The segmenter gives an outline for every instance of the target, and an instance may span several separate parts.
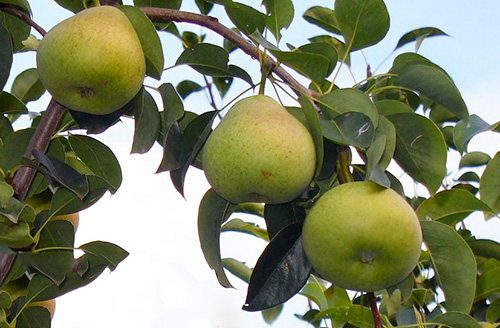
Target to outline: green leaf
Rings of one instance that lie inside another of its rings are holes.
[[[41,328],[51,328],[51,315],[48,309],[44,307],[36,306],[34,307],[28,307],[23,310],[17,319],[15,327],[18,328],[30,328],[34,327]]]
[[[302,52],[322,55],[328,59],[329,63],[328,69],[326,75],[329,76],[333,71],[335,67],[338,60],[338,56],[337,51],[335,46],[330,43],[326,42],[312,42],[299,47],[298,49]]]
[[[203,87],[197,83],[189,80],[184,80],[180,82],[179,83],[176,88],[177,91],[181,97],[183,99],[187,98],[190,94],[204,90],[203,89]]]
[[[0,92],[0,114],[24,114],[28,113],[28,110],[24,103],[18,99],[18,98],[7,92],[3,91],[4,92]]]
[[[12,40],[9,32],[0,21],[0,90],[2,90],[6,83],[10,74],[10,70],[12,65],[13,57],[13,51]]]
[[[12,187],[12,186],[5,182],[1,181],[0,182],[0,207],[4,207],[9,202],[10,198],[14,195],[14,191]]]
[[[330,66],[329,59],[323,55],[319,54],[295,51],[291,52],[285,51],[271,50],[272,54],[277,58],[277,60],[290,67],[299,73],[309,78],[316,83],[321,84],[328,74],[329,66]]]
[[[99,141],[88,136],[78,135],[71,135],[68,139],[70,146],[76,154],[93,173],[95,175],[101,178],[109,184],[111,192],[114,193],[120,187],[122,180],[122,175],[119,163],[112,151],[105,145]]]
[[[486,315],[486,320],[491,323],[493,323],[499,319],[500,317],[500,299],[497,298],[497,299],[490,303],[490,305],[487,310]]]
[[[234,6],[226,7],[225,9],[228,16],[238,30],[248,36],[252,34],[256,31],[263,33],[266,26],[266,17],[264,14],[250,6],[240,3],[233,3],[238,6]]]
[[[198,230],[202,251],[207,262],[211,269],[215,270],[219,282],[223,287],[232,288],[232,286],[225,273],[222,262],[220,248],[220,234],[222,224],[229,218],[235,207],[235,205],[228,202],[215,193],[211,188],[204,196],[200,204],[198,215]]]
[[[500,213],[500,152],[497,152],[493,159],[489,163],[485,169],[481,177],[480,190],[480,199],[492,208],[496,214]]]
[[[373,124],[374,128],[378,126],[378,121],[379,117],[377,109],[371,100],[368,95],[359,90],[351,88],[344,88],[342,89],[336,89],[327,95],[321,96],[318,101],[319,104],[323,111],[326,119],[333,119],[342,114],[352,112],[360,112],[369,118]]]
[[[9,134],[4,140],[3,145],[0,149],[0,167],[5,171],[11,170],[22,163],[22,159],[24,155],[26,148],[35,130],[31,128],[29,129],[21,129]]]
[[[14,52],[18,52],[24,48],[22,41],[26,40],[30,34],[31,27],[19,18],[9,14],[5,13],[0,10],[0,22],[3,26],[9,33],[12,41],[12,48]],[[24,1],[19,1],[16,3],[27,3]]]
[[[135,130],[131,153],[137,153],[142,154],[148,152],[155,142],[160,130],[160,115],[155,101],[149,92],[144,89],[142,89],[139,96],[134,99],[133,111],[135,122]]]
[[[482,273],[478,281],[477,286],[476,295],[476,299],[486,298],[492,294],[500,292],[500,265],[494,268]]]
[[[348,146],[349,145],[365,149],[371,145],[374,139],[375,133],[375,129],[372,122],[369,117],[359,112],[348,112],[336,117],[332,120],[321,120],[321,128],[323,132],[323,136],[327,139],[335,143]]]
[[[406,113],[414,113],[413,109],[411,107],[404,103],[400,101],[391,99],[385,99],[383,100],[379,100],[374,103],[380,115],[387,116],[395,114]]]
[[[117,266],[122,261],[130,254],[122,248],[114,244],[107,242],[99,241],[95,241],[83,245],[78,248],[88,254],[91,254],[102,259],[106,264],[106,265],[112,272]]]
[[[397,137],[396,149],[394,158],[401,168],[415,180],[425,185],[431,194],[435,193],[441,185],[446,173],[447,146],[440,131],[434,123],[425,117],[417,114],[406,113],[391,115],[387,117],[394,125],[396,129],[396,139]]]
[[[146,61],[146,74],[158,80],[160,79],[163,72],[164,64],[164,58],[162,46],[160,39],[153,24],[150,20],[139,8],[132,6],[120,6],[119,9],[128,17],[139,37]],[[152,6],[154,1],[148,1]]]
[[[30,245],[34,243],[34,241],[30,233],[30,228],[27,222],[19,221],[16,225],[11,222],[4,222],[0,219],[0,243],[1,243],[10,247],[18,248],[22,248]]]
[[[453,141],[458,151],[463,152],[467,151],[468,144],[473,137],[478,134],[484,132],[491,130],[491,126],[477,115],[471,114],[467,122],[461,121],[456,124],[453,130]]]
[[[223,258],[222,261],[223,267],[231,273],[245,282],[249,283],[248,282],[250,278],[252,271],[252,270],[243,263],[232,258]]]
[[[29,4],[27,0],[1,0],[0,3],[11,4],[21,9],[27,14],[31,15],[31,9]]]
[[[215,45],[207,43],[200,43],[184,50],[176,62],[176,65],[188,64],[188,65],[200,73],[205,75],[216,76],[227,76],[228,63],[229,59],[228,53],[225,49]]]
[[[482,211],[491,213],[492,209],[469,192],[461,189],[449,189],[440,192],[427,199],[422,203],[421,203],[416,212],[420,220],[435,220],[452,226],[465,218],[474,211]]]
[[[460,119],[467,121],[469,117],[467,107],[458,89],[448,75],[441,70],[426,64],[413,64],[401,69],[398,74],[395,80],[395,84],[418,92],[446,109]]]
[[[313,138],[315,144],[316,154],[316,169],[315,176],[318,176],[320,174],[323,163],[324,148],[323,145],[323,134],[321,128],[321,124],[318,113],[316,111],[311,101],[304,96],[300,96],[299,101],[307,123],[307,127]]]
[[[255,224],[244,221],[240,219],[232,219],[224,224],[221,229],[221,232],[234,232],[245,233],[262,239],[269,242],[269,238],[266,229],[262,228]]]
[[[280,31],[289,27],[294,17],[294,8],[292,0],[263,0],[262,3],[266,8],[267,13],[266,20],[266,25],[267,27],[279,42],[281,35]]]
[[[182,0],[134,0],[134,5],[138,7],[154,7],[161,8],[174,9],[179,10],[181,6],[182,2]]]
[[[398,42],[396,46],[395,50],[407,44],[412,42],[417,41],[415,49],[416,53],[417,52],[421,43],[424,39],[428,37],[441,36],[448,36],[448,34],[437,28],[433,27],[425,27],[423,28],[415,29],[403,35]]]
[[[285,305],[281,304],[280,305],[261,311],[261,314],[264,321],[269,325],[273,324],[277,319],[282,312],[284,306]]]
[[[434,221],[421,221],[424,239],[427,246],[435,273],[445,297],[446,307],[447,311],[456,311],[469,313],[475,296],[476,278],[476,261],[473,253],[467,244],[455,230],[447,225]]]
[[[389,15],[386,6],[382,0],[335,0],[335,14],[341,31],[350,52],[362,49],[375,44],[382,40],[385,36],[389,28]]]
[[[41,82],[40,82],[36,68],[31,68],[26,70],[21,73],[15,78],[11,89],[11,93],[25,104],[31,101],[38,100],[42,96],[45,91],[45,89]]]
[[[477,151],[475,152],[471,152],[466,154],[461,157],[459,164],[459,168],[468,167],[475,167],[480,166],[487,165],[491,158],[488,154],[481,152]]]
[[[455,328],[480,328],[482,327],[474,318],[467,314],[469,312],[455,311],[449,311],[445,313],[435,317],[430,320],[433,323],[445,325],[445,326]]]
[[[195,0],[195,2],[201,14],[206,15],[208,15],[212,9],[214,4],[204,0]]]
[[[336,34],[341,34],[340,28],[335,15],[335,11],[329,8],[318,6],[313,6],[306,11],[303,15],[303,17],[306,21],[319,27],[329,32]]]
[[[364,306],[360,305],[353,305],[349,306],[341,306],[333,307],[319,312],[314,318],[314,322],[320,323],[321,319],[328,318],[342,322],[347,322],[355,327],[370,328],[374,327],[373,317],[370,309]]]
[[[54,1],[60,5],[60,6],[69,10],[73,12],[74,13],[78,13],[78,12],[83,10],[87,7],[89,7],[93,4],[93,0],[56,0]]]

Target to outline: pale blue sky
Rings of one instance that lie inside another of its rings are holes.
[[[98,137],[112,148],[120,159],[124,173],[124,184],[115,196],[105,198],[95,206],[81,213],[80,227],[77,236],[77,245],[97,239],[113,242],[127,249],[132,254],[112,274],[106,273],[92,284],[58,299],[53,328],[149,327],[224,328],[267,327],[258,314],[240,311],[244,301],[246,285],[231,277],[238,290],[221,288],[203,259],[196,233],[196,217],[198,204],[208,186],[201,172],[193,169],[187,176],[186,201],[176,193],[167,174],[154,175],[161,158],[161,151],[158,147],[146,155],[129,155],[134,124],[128,119]],[[498,62],[500,26],[500,2],[495,0],[473,1],[390,0],[386,2],[391,18],[391,28],[387,37],[381,44],[363,52],[373,69],[383,62],[380,73],[390,67],[394,54],[385,61],[402,35],[412,29],[430,26],[439,28],[452,36],[427,39],[421,47],[420,53],[446,69],[462,92],[471,113],[476,113],[491,124],[500,120],[500,83]],[[265,245],[251,237],[236,235],[223,235],[222,255],[235,257],[252,265]],[[70,13],[50,1],[31,1],[35,20],[47,30]],[[293,313],[303,313],[307,310],[303,297],[297,297],[286,305],[284,312],[273,327],[308,327],[305,323],[294,318]],[[284,41],[297,45],[307,42],[307,38],[325,32],[298,19],[284,35]],[[491,156],[499,150],[499,137],[490,133],[479,137],[471,142],[471,148],[486,149]],[[168,35],[162,34],[167,66],[172,66],[181,50],[180,44]],[[183,68],[166,71],[162,81],[176,84],[182,79],[189,77],[201,82],[199,75]],[[17,55],[12,72],[14,76],[25,68],[34,66],[34,54]],[[300,16],[310,5],[333,7],[333,0],[296,1],[296,17]],[[209,109],[201,94],[189,99],[185,104],[187,110],[200,111]],[[241,55],[235,62],[258,73],[258,64]],[[45,96],[41,101],[29,105],[32,111],[44,110],[49,98]],[[491,220],[482,233],[487,236],[488,231],[499,231],[498,220]],[[354,81],[345,71],[338,81],[341,86],[350,86]],[[354,65],[353,73],[358,81],[364,77],[365,66]],[[363,62],[362,54],[356,53],[353,58],[358,65]],[[182,28],[200,32],[200,27],[189,27],[183,24]],[[403,47],[404,52],[413,50],[413,44]],[[246,3],[256,4],[261,1],[253,0]],[[157,85],[157,82],[148,80],[148,84]],[[480,222],[482,218],[474,217],[475,222]],[[193,4],[182,8],[193,9]]]

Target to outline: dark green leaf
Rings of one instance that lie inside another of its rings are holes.
[[[435,193],[441,185],[446,173],[446,168],[447,148],[442,135],[440,131],[434,123],[425,117],[417,114],[405,113],[391,115],[387,117],[395,126],[397,139],[395,155],[395,160],[403,169],[408,174],[414,179],[427,187],[431,194]]]
[[[11,89],[11,93],[25,104],[31,101],[39,99],[45,91],[45,89],[39,79],[37,71],[34,67],[26,70],[21,73],[15,78]]]
[[[500,265],[494,268],[482,273],[478,281],[477,286],[476,295],[476,299],[484,298],[496,293],[500,292]]]
[[[384,38],[389,28],[389,15],[386,6],[382,0],[337,0],[335,3],[335,13],[338,24],[350,52],[358,50],[376,44]]]
[[[12,39],[12,47],[14,52],[18,52],[24,48],[22,41],[26,40],[30,34],[31,27],[19,18],[9,14],[5,13],[0,10],[0,22],[3,26],[9,33]],[[23,3],[27,4],[24,0]]]
[[[134,5],[138,7],[154,7],[161,8],[174,9],[179,10],[181,6],[182,2],[182,0],[134,0]]]
[[[481,200],[488,205],[493,209],[496,214],[500,213],[500,152],[497,152],[493,159],[489,163],[483,173],[481,177],[480,190]]]
[[[318,176],[321,171],[323,164],[323,156],[324,152],[323,145],[323,134],[321,128],[321,124],[318,113],[310,100],[303,96],[299,98],[299,99],[304,115],[306,119],[307,125],[306,125],[313,138],[315,144],[316,154],[316,171],[315,176]]]
[[[135,130],[133,143],[131,153],[137,153],[142,154],[149,151],[157,139],[160,129],[160,115],[155,101],[149,92],[143,89],[142,90],[140,96],[135,98],[133,109],[133,112],[135,120]]]
[[[3,25],[0,20],[0,90],[2,90],[5,85],[10,74],[10,70],[12,65],[13,55],[13,51],[12,40],[9,32]]]
[[[225,287],[232,287],[224,271],[221,257],[220,246],[220,234],[222,224],[229,218],[235,207],[235,205],[228,202],[221,197],[210,188],[204,196],[200,204],[198,215],[198,231],[202,250],[205,258],[211,269],[215,270],[219,283]]]
[[[226,8],[229,7],[234,7],[238,5],[231,0],[206,0],[206,1],[211,3],[218,4],[225,6]]]
[[[466,154],[461,157],[459,164],[459,168],[468,167],[475,167],[480,166],[487,165],[491,158],[488,154],[481,152],[477,151],[475,152],[471,152]]]
[[[204,89],[203,88],[203,87],[197,83],[189,80],[183,80],[176,87],[177,91],[183,100],[184,99],[192,93],[198,92]]]
[[[162,47],[160,39],[153,24],[150,20],[139,8],[132,6],[120,6],[119,9],[123,11],[132,24],[139,37],[146,61],[146,73],[147,75],[159,80],[163,72],[164,60]],[[155,1],[148,1],[152,6]]]
[[[374,327],[373,319],[372,314],[370,309],[364,306],[360,305],[353,305],[349,306],[339,306],[330,308],[319,312],[314,318],[313,322],[319,323],[322,319],[327,318],[331,318],[338,321],[343,322],[347,322],[355,326],[355,327],[370,328]]]
[[[374,103],[380,115],[388,116],[390,115],[402,113],[414,113],[413,109],[409,106],[403,102],[391,99],[386,99],[382,100],[379,100]]]
[[[371,145],[374,139],[375,133],[375,129],[372,122],[369,117],[359,112],[343,113],[332,120],[322,120],[321,125],[324,137],[335,143],[342,145],[350,145],[364,149],[365,149]]]
[[[341,34],[340,28],[335,15],[335,11],[329,8],[318,6],[313,6],[306,11],[303,15],[303,18],[310,23],[315,25],[329,32],[337,34]]]
[[[318,102],[323,111],[326,119],[333,119],[342,114],[352,112],[359,112],[370,118],[374,127],[378,127],[378,119],[379,117],[377,109],[368,96],[360,90],[349,88],[342,89],[336,89],[327,95],[320,97]]]
[[[213,7],[213,3],[203,0],[195,0],[195,2],[201,14],[206,15],[208,15],[210,11],[211,11]]]
[[[250,279],[247,296],[243,309],[247,311],[257,311],[271,308],[283,303],[296,294],[305,284],[310,275],[312,269],[303,249],[301,236],[302,230],[302,223],[300,222],[291,225],[281,230],[271,241],[265,249],[257,262]]]
[[[114,244],[107,242],[99,241],[95,241],[83,245],[78,248],[86,253],[93,255],[100,258],[106,262],[106,266],[112,271],[117,267],[119,263],[125,259],[129,254],[129,253],[122,248]]]
[[[445,297],[447,311],[457,311],[469,313],[475,296],[476,278],[476,261],[473,253],[467,244],[457,232],[452,228],[444,224],[434,221],[421,221],[424,239],[428,249],[436,275]]]
[[[269,30],[275,36],[278,41],[281,39],[281,35],[280,31],[289,27],[294,17],[294,8],[292,0],[263,0],[262,3],[266,8],[267,13],[266,20],[266,25]]]
[[[254,33],[256,30],[262,33],[266,26],[266,16],[262,13],[250,6],[240,3],[235,3],[237,6],[226,7],[225,9],[228,16],[235,26],[243,33],[248,36]]]
[[[239,78],[248,83],[251,87],[255,86],[250,75],[244,70],[236,65],[231,65],[231,63],[228,67],[229,76],[236,77],[234,78]]]
[[[48,309],[44,307],[37,306],[33,307],[29,307],[25,308],[17,318],[15,328],[31,328],[35,327],[40,328],[51,328],[51,315]]]
[[[292,52],[274,50],[270,51],[276,56],[277,60],[292,68],[301,74],[320,84],[327,77],[330,64],[328,58],[323,55],[296,51]]]
[[[486,316],[486,320],[491,323],[493,323],[499,319],[500,317],[500,299],[497,299],[492,302],[491,303],[487,310]]]
[[[111,192],[114,193],[119,187],[121,185],[122,179],[121,169],[118,161],[112,151],[105,145],[99,141],[88,136],[78,135],[71,135],[68,139],[71,147],[76,154],[95,175],[101,178],[109,184]]]
[[[1,148],[0,146],[0,167],[5,171],[11,170],[22,163],[22,159],[24,155],[26,148],[35,130],[30,128],[31,129],[26,129],[18,130],[14,132],[9,134],[5,139]]]
[[[453,140],[455,145],[460,152],[466,152],[469,141],[476,135],[483,132],[490,131],[491,127],[488,123],[483,120],[478,116],[474,114],[471,114],[467,122],[461,121],[456,124],[453,131]]]
[[[273,324],[281,314],[284,307],[284,306],[285,305],[281,304],[280,305],[264,310],[261,312],[263,320],[269,325]]]
[[[188,65],[200,73],[205,75],[218,76],[227,76],[228,63],[229,59],[227,51],[220,47],[212,44],[204,43],[200,43],[184,50],[176,62],[176,65],[188,64]]]
[[[430,320],[431,322],[444,325],[448,327],[457,328],[480,328],[482,327],[474,318],[467,314],[469,312],[453,311],[449,311],[446,313],[442,314],[435,317]]]
[[[4,91],[5,92],[0,92],[0,114],[8,113],[9,114],[23,114],[28,113],[28,111],[24,103],[21,101],[16,97],[9,93]]]
[[[88,134],[99,134],[105,131],[110,127],[114,125],[120,121],[120,117],[129,110],[132,105],[140,95],[139,92],[127,105],[120,109],[116,111],[106,115],[95,115],[68,109],[72,117],[77,124],[80,129],[86,129]]]
[[[448,75],[441,70],[426,64],[413,64],[401,69],[395,80],[395,84],[418,92],[446,109],[452,113],[458,118],[467,121],[469,116],[467,107],[458,89]]]
[[[423,28],[415,29],[403,35],[398,42],[395,49],[397,49],[405,45],[414,41],[417,41],[416,50],[417,52],[421,42],[427,37],[442,36],[448,36],[448,34],[437,28],[431,27],[425,27]]]
[[[34,243],[34,241],[30,233],[30,228],[27,222],[19,221],[16,225],[11,222],[4,222],[0,219],[0,242],[10,247],[18,248],[22,248],[30,245]]]
[[[27,14],[31,15],[31,9],[29,4],[27,0],[1,0],[0,3],[12,4],[20,9],[21,9]]]
[[[233,82],[233,78],[231,77],[213,77],[213,83],[218,91],[221,98],[224,98]]]
[[[56,0],[54,1],[60,5],[60,6],[69,10],[73,12],[74,13],[76,13],[83,10],[87,7],[89,7],[93,4],[93,0]]]
[[[329,66],[327,72],[328,77],[333,71],[335,67],[338,60],[338,56],[337,51],[335,46],[330,43],[326,42],[314,42],[301,46],[298,48],[301,52],[312,53],[322,55],[327,58],[329,62]]]
[[[0,147],[3,145],[4,141],[7,137],[9,135],[14,132],[12,125],[9,119],[3,115],[0,115]],[[0,99],[2,94],[3,93],[0,93]]]

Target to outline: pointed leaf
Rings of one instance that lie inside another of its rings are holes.
[[[183,100],[184,99],[192,93],[197,92],[203,90],[203,87],[197,83],[189,80],[183,80],[178,84],[176,88],[175,88]]]
[[[243,309],[247,311],[257,311],[270,308],[283,303],[296,294],[305,284],[310,275],[312,269],[303,249],[301,236],[302,230],[302,223],[295,223],[281,230],[271,241],[262,254],[257,262],[250,279],[247,296]]]
[[[444,224],[434,221],[421,221],[422,228],[425,242],[427,246],[435,272],[445,297],[447,311],[457,311],[469,313],[475,296],[476,278],[476,261],[473,253],[467,244],[457,232],[452,228]]]
[[[488,154],[482,152],[476,151],[478,152],[470,152],[464,155],[460,160],[459,164],[459,168],[468,167],[475,167],[480,166],[487,165],[491,158]]]
[[[415,180],[425,185],[432,195],[441,185],[446,173],[447,146],[440,131],[434,123],[425,117],[417,114],[405,113],[391,115],[387,117],[395,126],[397,139],[395,157],[396,162]]]
[[[313,6],[306,11],[303,15],[303,17],[306,21],[319,27],[329,32],[336,34],[341,34],[338,22],[335,15],[335,11],[329,8],[318,6]]]
[[[425,27],[423,28],[415,29],[403,35],[398,42],[396,46],[395,50],[405,45],[414,41],[418,41],[428,37],[441,36],[448,36],[448,34],[437,28],[433,27]]]
[[[155,101],[149,92],[143,89],[140,92],[140,96],[135,98],[133,110],[135,122],[135,130],[133,143],[131,153],[137,153],[142,154],[149,151],[157,139],[160,128],[160,115]]]
[[[497,152],[493,159],[489,163],[483,173],[481,177],[480,190],[480,199],[492,208],[496,214],[500,214],[500,152]]]
[[[242,3],[233,3],[237,5],[237,6],[226,7],[225,9],[228,16],[233,23],[239,31],[248,36],[252,34],[256,31],[263,32],[265,28],[266,24],[266,16],[262,13],[252,7]]]
[[[5,92],[0,92],[0,114],[5,114],[3,113],[12,114],[24,114],[28,113],[28,111],[24,103],[21,101],[16,97],[9,93],[4,91]]]
[[[389,28],[389,15],[386,6],[382,0],[335,0],[335,14],[341,31],[350,52],[358,50],[376,44],[384,38]]]
[[[207,262],[211,269],[215,270],[216,275],[219,282],[222,286],[227,288],[232,286],[225,273],[222,262],[220,248],[220,234],[222,224],[229,218],[235,207],[235,205],[228,202],[221,197],[210,188],[204,196],[200,204],[198,218],[198,230],[202,251]]]
[[[312,53],[300,52],[296,51],[292,52],[271,50],[272,54],[276,56],[277,60],[292,68],[301,74],[309,78],[317,83],[321,83],[328,76],[329,62],[328,58],[323,55]]]
[[[123,261],[129,254],[129,253],[122,248],[114,244],[107,242],[99,241],[95,241],[83,245],[78,248],[86,253],[94,255],[94,256],[102,258],[106,263],[107,267],[112,271],[117,267],[119,263]]]
[[[292,0],[263,0],[262,3],[267,9],[266,24],[267,27],[276,38],[279,41],[281,38],[281,30],[288,28],[293,20],[294,14],[294,8]]]
[[[45,91],[44,87],[41,83],[38,76],[37,70],[33,67],[22,72],[15,78],[11,88],[11,93],[25,104],[31,101],[39,99]]]
[[[333,71],[335,67],[338,60],[338,56],[337,51],[335,46],[330,43],[326,42],[312,42],[299,47],[298,49],[302,52],[311,53],[322,55],[328,59],[329,63],[328,69],[326,73],[328,77]]]
[[[185,49],[176,62],[176,65],[188,64],[188,65],[200,73],[205,75],[216,76],[227,76],[228,63],[229,59],[227,51],[225,49],[215,45],[207,43],[199,43],[189,48]]]
[[[488,123],[483,120],[478,116],[474,114],[471,114],[467,122],[461,121],[456,124],[453,130],[453,141],[455,145],[460,152],[464,152],[467,151],[467,147],[470,140],[476,135],[483,132],[490,131],[491,127]]]

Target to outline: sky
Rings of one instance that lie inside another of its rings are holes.
[[[85,287],[58,298],[53,328],[150,327],[225,328],[268,327],[258,313],[249,313],[241,310],[246,294],[246,285],[233,276],[228,276],[236,289],[226,289],[220,286],[203,258],[197,235],[197,213],[199,202],[209,186],[200,170],[190,169],[187,176],[185,200],[174,190],[167,173],[155,174],[161,160],[162,150],[156,146],[146,155],[130,155],[133,136],[133,121],[126,119],[97,137],[115,152],[121,164],[123,172],[123,184],[114,196],[107,195],[94,206],[80,213],[80,224],[76,237],[76,246],[95,240],[109,241],[119,245],[131,254],[114,272],[105,271],[96,281]],[[385,40],[378,45],[353,55],[353,74],[358,81],[364,77],[364,59],[374,68],[381,66],[378,74],[387,70],[396,54],[392,52],[399,38],[412,29],[430,26],[439,28],[451,36],[431,38],[424,42],[419,52],[441,66],[451,75],[467,103],[470,113],[477,114],[489,123],[500,121],[500,68],[498,64],[500,25],[500,2],[495,0],[471,1],[391,0],[386,2],[391,18],[391,28]],[[223,234],[221,244],[223,257],[233,257],[253,265],[266,244],[252,237],[238,234]],[[47,30],[71,14],[52,1],[31,1],[35,21]],[[295,318],[294,313],[305,313],[307,305],[304,297],[298,296],[286,303],[284,311],[272,327],[307,327],[306,323]],[[306,43],[307,38],[325,32],[298,19],[284,34],[284,42],[299,45]],[[474,215],[466,222],[469,227],[477,227],[477,236],[499,240],[500,220],[494,219],[484,223],[481,215]],[[499,134],[485,133],[473,139],[468,150],[482,150],[493,156],[500,147]],[[171,66],[182,49],[178,41],[162,32],[166,68]],[[200,82],[200,76],[185,68],[176,68],[165,71],[161,83],[170,82],[176,85],[181,79],[190,78]],[[33,52],[16,56],[12,70],[12,78],[26,68],[35,66]],[[197,112],[209,110],[204,94],[200,93],[185,101],[185,109]],[[312,1],[295,1],[296,19],[312,4],[333,8],[333,1],[316,0]],[[258,64],[241,54],[233,62],[258,73]],[[50,97],[46,94],[42,99],[29,105],[31,112],[44,110]],[[355,82],[346,70],[339,75],[338,84],[347,87]],[[201,31],[199,27],[179,24],[181,30]],[[194,10],[190,0],[184,0],[183,10]],[[227,23],[221,9],[212,13]],[[455,177],[457,164],[453,162],[449,167]],[[155,86],[160,82],[149,79],[145,83]],[[413,45],[407,45],[401,51],[413,51]],[[256,6],[261,1],[245,1]],[[221,44],[218,38],[207,39]],[[257,219],[256,224],[265,224]]]

